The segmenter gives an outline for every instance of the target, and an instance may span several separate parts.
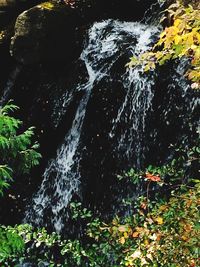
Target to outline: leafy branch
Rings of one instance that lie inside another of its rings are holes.
[[[157,64],[158,65],[162,65],[171,60],[186,58],[190,60],[191,67],[185,74],[192,83],[191,86],[194,89],[200,89],[200,13],[198,8],[195,9],[192,5],[184,6],[181,1],[177,0],[177,2],[169,6],[170,7],[164,11],[168,14],[162,17],[161,22],[168,20],[172,20],[172,25],[164,29],[160,35],[158,40],[151,50],[143,54],[138,58],[132,57],[130,62],[126,65],[130,67],[134,67],[139,64],[144,65],[144,71],[148,71],[155,68]]]
[[[28,173],[32,167],[38,165],[41,155],[38,151],[39,145],[37,142],[33,142],[32,139],[34,136],[34,127],[31,127],[24,131],[19,133],[20,129],[22,125],[22,121],[9,115],[12,113],[19,109],[11,100],[9,103],[0,109],[0,164],[0,193],[2,196],[4,189],[8,188],[12,179],[13,175],[16,175],[20,173]]]

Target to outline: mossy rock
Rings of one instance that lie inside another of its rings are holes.
[[[45,61],[64,60],[70,59],[73,54],[76,47],[76,29],[78,17],[75,11],[65,5],[52,2],[45,2],[34,7],[24,12],[18,16],[15,26],[15,33],[12,39],[10,50],[12,55],[20,62],[26,64],[32,64]]]

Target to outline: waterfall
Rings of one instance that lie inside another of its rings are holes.
[[[154,95],[155,72],[152,72],[148,75],[144,74],[143,66],[139,66],[135,68],[128,68],[122,78],[124,87],[126,91],[125,99],[118,112],[117,118],[113,120],[113,127],[110,133],[110,137],[116,136],[118,139],[118,153],[125,153],[127,162],[131,159],[130,158],[134,151],[136,158],[135,166],[140,169],[141,165],[143,156],[144,157],[143,153],[144,145],[144,135],[146,126],[145,121],[148,112],[150,112]],[[158,30],[155,28],[149,28],[149,27],[145,29],[139,37],[137,43],[131,53],[136,57],[148,50],[150,42],[152,35],[155,36]],[[120,135],[116,134],[118,127],[123,131]],[[125,130],[123,126],[123,125],[125,125]]]
[[[77,108],[71,128],[66,135],[62,145],[58,148],[56,157],[49,162],[43,176],[43,180],[38,192],[34,195],[31,206],[26,212],[25,221],[39,226],[52,225],[55,230],[59,232],[63,229],[67,212],[68,205],[71,199],[74,194],[81,194],[80,186],[81,182],[81,175],[79,169],[79,164],[81,156],[80,146],[82,129],[87,109],[88,102],[91,96],[94,85],[103,80],[110,81],[112,80],[111,70],[113,66],[122,55],[126,55],[127,59],[132,55],[137,56],[146,51],[150,46],[153,38],[159,32],[156,27],[134,22],[123,22],[111,20],[97,22],[89,29],[86,43],[80,58],[85,64],[88,74],[88,81],[84,84],[76,84],[76,90],[81,91],[83,95]],[[119,152],[123,146],[126,146],[127,155],[128,159],[133,147],[132,142],[136,143],[135,151],[138,156],[138,166],[142,150],[142,135],[145,130],[145,118],[148,111],[151,107],[152,99],[154,94],[153,91],[154,80],[153,75],[147,76],[143,75],[143,67],[138,67],[134,70],[128,69],[125,72],[125,65],[122,77],[122,81],[125,92],[125,97],[119,110],[116,118],[113,118],[113,125],[108,134],[110,139],[117,138]],[[120,135],[116,137],[117,128],[122,122],[126,128],[122,128]],[[67,101],[67,93],[63,101]],[[136,142],[133,137],[137,136]]]

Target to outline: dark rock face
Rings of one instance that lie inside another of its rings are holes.
[[[144,0],[146,1],[138,0],[123,0],[125,1],[117,0],[108,1],[104,0],[97,0],[97,5],[99,9],[105,8],[104,9],[106,14],[107,12],[108,16],[123,20],[130,20],[135,21],[140,20],[143,16],[145,12],[152,4],[157,2],[158,1],[150,0]]]
[[[88,104],[87,111],[82,134],[82,142],[84,145],[80,167],[82,173],[83,181],[82,180],[83,199],[90,208],[98,207],[98,210],[102,210],[111,212],[111,201],[114,208],[114,203],[113,199],[116,192],[116,187],[111,185],[117,185],[116,175],[120,170],[120,162],[116,157],[114,150],[116,144],[113,143],[109,137],[108,133],[112,128],[112,121],[110,118],[116,117],[119,108],[125,97],[125,94],[123,85],[118,79],[111,81],[102,81],[94,86],[91,98]]]
[[[7,11],[1,10],[0,11],[0,30],[1,30],[11,21],[14,14],[14,12],[12,11],[8,13]]]

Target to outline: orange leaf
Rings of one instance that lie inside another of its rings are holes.
[[[147,208],[147,202],[142,202],[140,206],[141,209],[146,210]]]
[[[158,182],[162,181],[161,180],[160,176],[153,175],[147,172],[145,178],[146,178],[151,181]]]
[[[140,233],[138,232],[134,232],[132,235],[133,239],[134,238],[140,237],[139,236]]]
[[[156,240],[159,241],[161,240],[162,234],[158,234]]]
[[[184,230],[188,232],[190,232],[192,230],[192,226],[189,224],[185,224],[184,226]]]

